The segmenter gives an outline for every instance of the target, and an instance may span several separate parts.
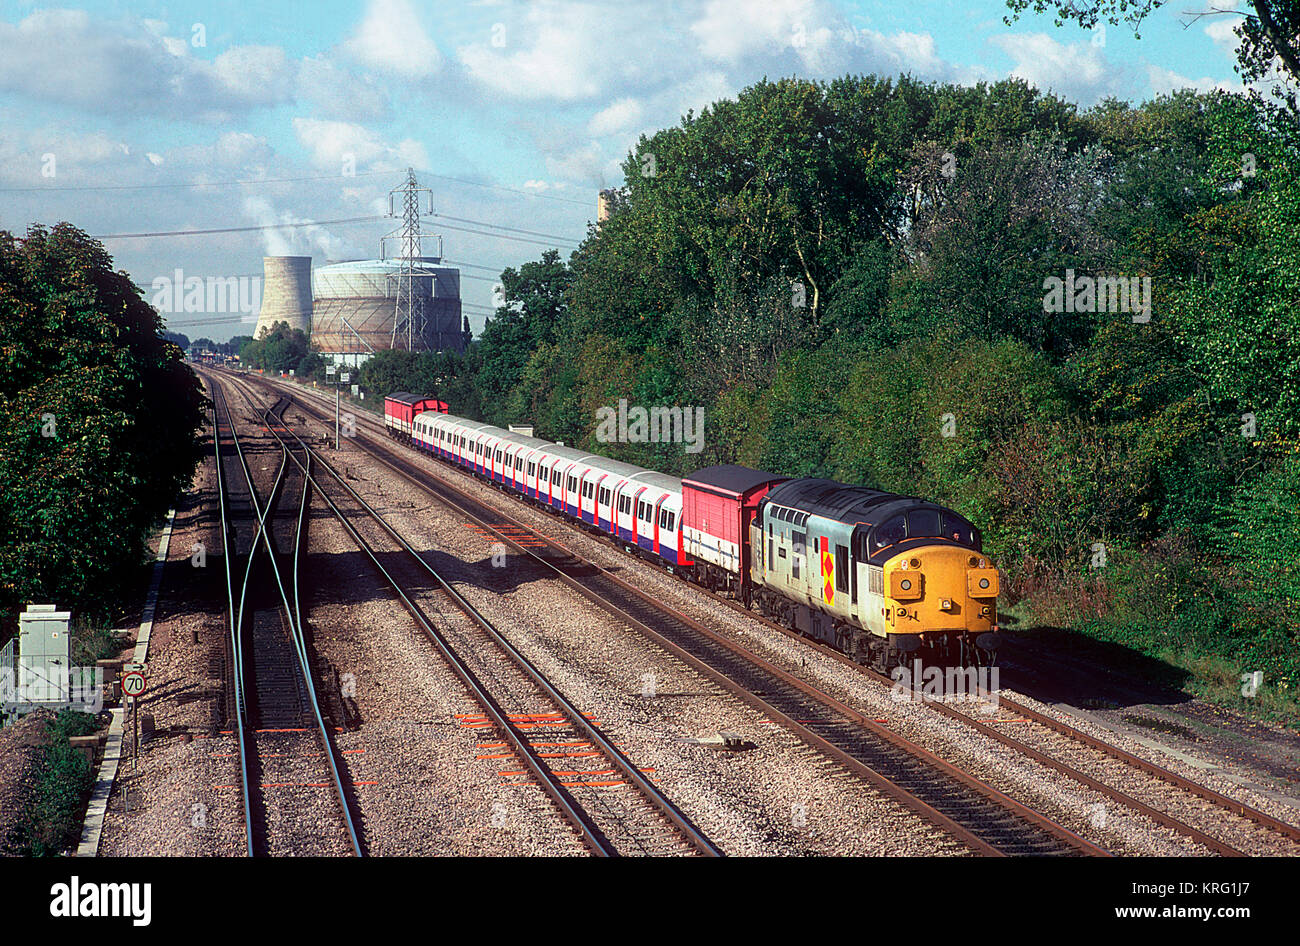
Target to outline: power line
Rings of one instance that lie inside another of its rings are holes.
[[[570,238],[546,233],[510,227],[502,225],[492,224],[470,219],[456,217],[438,213],[434,213],[432,216],[440,219],[485,226],[489,226],[497,229],[572,243],[579,242]]]
[[[443,261],[449,265],[464,268],[478,269],[499,274],[502,270],[501,268],[485,266],[452,259],[443,257]]]
[[[590,202],[581,200],[500,185],[440,175],[425,171],[420,171],[422,176],[485,188],[499,190],[519,194],[533,198],[546,199],[575,204],[590,208]]]
[[[442,224],[440,229],[462,232],[500,239],[552,248],[557,248],[556,243],[569,243],[569,241],[542,241],[524,237],[514,236],[507,233],[496,233],[464,227]],[[484,226],[498,226],[493,224],[480,224]],[[575,248],[577,244],[570,244]]]
[[[127,185],[83,185],[16,187],[0,188],[0,193],[71,192],[173,189],[259,185],[263,184],[296,183],[332,180],[338,181],[345,176],[339,174],[270,179],[272,178],[207,182],[202,181]],[[530,198],[551,200],[589,207],[588,201],[502,185],[429,173],[421,172],[423,176],[456,183],[517,194]],[[346,177],[364,178],[391,175],[393,171],[383,170],[357,173]]]
[[[113,239],[146,238],[200,235],[226,233],[262,231],[332,225],[339,225],[374,221],[386,219],[380,215],[368,216],[271,225],[222,228],[217,228],[95,235],[91,238],[100,240]]]
[[[326,175],[273,179],[227,180],[229,181],[142,184],[134,185],[85,185],[21,187],[0,188],[0,193],[61,192],[141,190],[199,188],[322,181],[329,180],[338,181],[343,175]],[[392,174],[388,171],[361,172],[348,177],[367,177]]]
[[[152,238],[247,232],[258,232],[319,226],[351,224],[386,219],[380,215],[258,226],[219,228],[202,228],[185,230],[93,235],[92,238],[100,240],[117,239]],[[552,243],[516,236],[506,233],[495,233],[469,228],[444,225],[446,229],[556,249]],[[480,226],[495,227],[500,225],[483,222]]]

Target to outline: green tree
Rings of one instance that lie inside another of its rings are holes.
[[[90,610],[110,609],[143,557],[149,533],[190,483],[200,453],[195,434],[204,421],[202,388],[176,345],[164,339],[161,319],[124,274],[115,271],[101,245],[69,224],[32,227],[23,239],[0,231],[0,496],[0,607],[9,615],[21,601],[46,600]]]
[[[1275,86],[1275,94],[1296,112],[1296,83],[1300,81],[1300,7],[1291,0],[1250,0],[1247,10],[1208,8],[1202,15],[1226,15],[1242,17],[1234,30],[1239,40],[1236,69],[1246,84],[1272,79],[1279,67],[1286,80]],[[1103,20],[1114,26],[1127,21],[1139,37],[1141,24],[1153,12],[1166,5],[1167,0],[1096,0],[1082,3],[1075,0],[1006,0],[1013,15],[1004,19],[1009,24],[1029,8],[1039,14],[1053,10],[1058,28],[1066,22],[1075,22],[1085,29],[1093,29]]]

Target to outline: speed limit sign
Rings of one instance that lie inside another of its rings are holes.
[[[133,697],[138,697],[145,691],[147,683],[146,678],[142,672],[136,671],[132,671],[123,675],[121,679],[121,687],[123,694]]]

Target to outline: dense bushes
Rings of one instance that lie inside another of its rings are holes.
[[[11,626],[20,602],[52,601],[85,611],[108,610],[143,559],[147,536],[190,482],[199,454],[195,438],[205,399],[179,348],[163,338],[161,320],[126,276],[111,269],[111,260],[99,244],[66,223],[49,230],[34,226],[23,240],[0,230],[0,497],[0,612]]]
[[[80,839],[86,799],[94,780],[92,769],[84,755],[70,746],[70,737],[93,734],[99,726],[94,716],[65,709],[47,723],[45,737],[47,741],[33,773],[34,788],[18,828],[14,853],[23,856],[54,856],[76,846]]]

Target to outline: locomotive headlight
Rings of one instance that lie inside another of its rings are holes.
[[[951,599],[946,599],[941,599],[940,605],[940,609],[944,611],[951,611],[953,607],[953,603]]]
[[[976,570],[968,570],[967,575],[967,588],[969,596],[976,599],[996,599],[999,593],[999,581],[996,569],[984,568]]]
[[[912,582],[908,579],[903,579],[900,583],[900,587],[904,590],[910,590],[912,587]]]

